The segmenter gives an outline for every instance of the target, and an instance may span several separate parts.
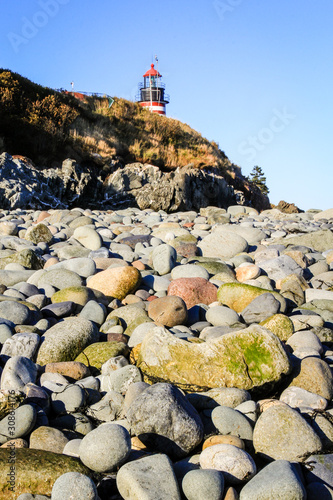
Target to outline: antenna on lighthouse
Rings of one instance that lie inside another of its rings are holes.
[[[157,82],[156,86],[157,88],[159,87],[158,82],[159,84],[158,77],[159,79],[158,64],[158,59],[157,55],[155,55],[155,59],[157,72],[156,80]],[[159,91],[158,94],[158,102],[160,102],[160,97],[161,99],[160,93]]]

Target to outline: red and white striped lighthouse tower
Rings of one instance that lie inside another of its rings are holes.
[[[166,115],[166,106],[169,102],[169,96],[165,92],[165,84],[160,81],[162,75],[155,69],[154,64],[151,64],[151,68],[143,75],[144,81],[143,83],[139,83],[139,92],[136,99],[142,107],[149,109],[152,112],[157,114]],[[158,62],[157,56],[155,58],[156,62]]]

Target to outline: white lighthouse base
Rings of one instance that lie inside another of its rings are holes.
[[[159,102],[152,102],[148,101],[150,102],[140,102],[140,105],[145,108],[149,109],[152,113],[163,115],[166,115],[166,107],[165,103]]]

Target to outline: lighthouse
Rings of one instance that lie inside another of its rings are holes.
[[[143,107],[149,110],[153,113],[162,115],[166,115],[166,106],[169,102],[169,96],[165,92],[165,84],[161,82],[162,75],[155,68],[153,63],[150,68],[143,76],[144,81],[139,84],[139,92],[136,99],[139,104]],[[156,57],[156,61],[158,61]]]

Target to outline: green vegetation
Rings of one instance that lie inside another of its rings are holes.
[[[253,169],[248,178],[249,181],[257,186],[264,195],[266,195],[269,193],[269,189],[266,184],[266,178],[260,166],[254,166]]]

